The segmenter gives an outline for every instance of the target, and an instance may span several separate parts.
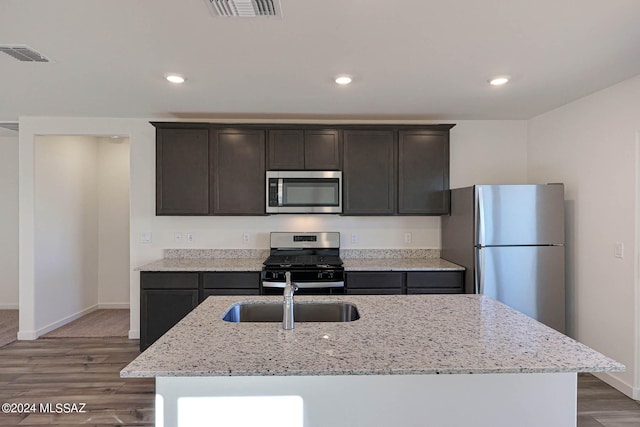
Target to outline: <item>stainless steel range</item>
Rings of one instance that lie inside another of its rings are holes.
[[[300,233],[280,232],[272,232],[270,236],[270,256],[264,261],[261,275],[263,294],[282,294],[286,283],[285,276],[286,271],[291,272],[291,278],[298,288],[297,294],[344,294],[344,272],[343,263],[339,255],[340,241],[340,232],[304,232]]]

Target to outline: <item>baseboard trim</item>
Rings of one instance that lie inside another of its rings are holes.
[[[140,331],[138,330],[129,330],[129,333],[128,338],[131,339],[139,339],[140,337]]]
[[[594,376],[618,390],[634,400],[640,400],[640,389],[631,385],[620,379],[608,373],[593,373]]]
[[[34,340],[38,338],[36,331],[19,331],[17,334],[17,340]]]
[[[0,310],[18,310],[19,308],[19,304],[15,303],[17,304],[0,304]]]
[[[97,305],[99,310],[100,309],[130,309],[130,304],[128,303],[100,303]]]
[[[36,335],[36,338],[47,333],[83,316],[88,314],[98,309],[98,305],[96,304],[85,309],[64,318],[57,321],[51,323],[35,331]]]

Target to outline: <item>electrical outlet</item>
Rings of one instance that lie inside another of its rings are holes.
[[[351,236],[351,243],[353,244],[357,244],[358,242],[358,235],[356,233],[352,233]]]
[[[174,239],[175,243],[182,243],[183,237],[181,232],[175,232],[174,235]]]
[[[622,242],[615,242],[614,247],[614,257],[619,258],[623,258],[624,256],[624,246]]]
[[[244,232],[243,235],[242,240],[243,238],[243,244],[248,244],[250,240],[250,236],[249,233]]]
[[[406,232],[405,234],[404,232],[404,243],[411,243],[412,241],[412,234],[410,232]]]
[[[193,243],[194,239],[194,234],[192,232],[188,232],[187,234],[186,232],[186,237],[187,243]]]

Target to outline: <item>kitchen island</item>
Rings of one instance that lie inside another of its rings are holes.
[[[430,425],[463,426],[575,426],[577,372],[621,371],[625,366],[496,301],[480,295],[399,295],[395,296],[298,296],[296,303],[342,301],[355,304],[361,317],[353,322],[297,322],[294,330],[283,330],[280,323],[232,323],[221,320],[230,305],[240,301],[262,303],[282,301],[282,297],[210,297],[120,372],[122,377],[155,377],[158,399],[156,418],[164,420],[164,426],[230,425],[293,426],[419,426]],[[249,419],[258,415],[259,425]],[[236,415],[230,422],[227,412]]]

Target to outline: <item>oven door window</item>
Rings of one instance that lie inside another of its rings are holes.
[[[305,179],[287,178],[282,180],[282,206],[340,206],[340,186],[339,179],[335,178],[323,178]]]

